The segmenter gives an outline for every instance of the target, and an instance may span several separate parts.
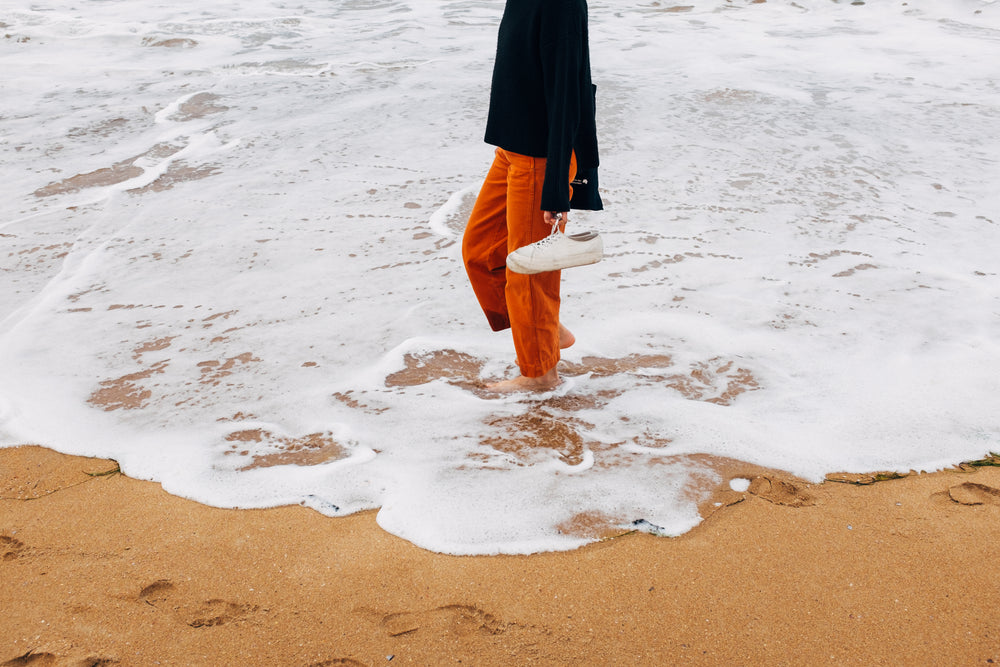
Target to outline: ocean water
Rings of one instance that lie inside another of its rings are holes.
[[[604,262],[563,272],[563,320],[579,340],[563,357],[564,385],[546,395],[490,398],[480,385],[515,372],[509,335],[490,332],[465,280],[458,240],[493,150],[481,142],[501,0],[249,0],[239,1],[12,0],[0,13],[0,445],[38,443],[65,452],[115,458],[130,476],[160,481],[168,491],[222,507],[258,507],[302,503],[332,517],[377,507],[380,526],[427,549],[462,554],[570,549],[631,526],[673,536],[699,523],[698,505],[748,465],[778,468],[812,481],[836,471],[934,470],[1000,449],[1000,3],[981,0],[797,1],[590,2],[593,72],[598,91],[604,213],[572,213],[570,227],[599,229],[606,241]]]

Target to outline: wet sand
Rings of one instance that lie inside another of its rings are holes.
[[[67,456],[34,446],[0,450],[0,665],[490,665],[731,664],[754,665],[886,664],[901,665],[983,665],[1000,663],[1000,467],[922,474],[866,485],[828,482],[812,486],[772,473],[755,480],[748,493],[720,493],[721,506],[693,531],[675,539],[630,533],[571,552],[512,557],[454,557],[426,552],[379,529],[373,511],[335,520],[297,506],[255,511],[214,509],[164,493],[159,485],[114,474],[115,462]]]

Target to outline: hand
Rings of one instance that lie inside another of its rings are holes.
[[[565,225],[568,221],[568,212],[564,212],[544,211],[544,219],[546,223],[554,227],[554,226],[559,225],[560,229],[564,229]]]

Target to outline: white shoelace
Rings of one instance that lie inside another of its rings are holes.
[[[547,237],[537,242],[533,245],[537,248],[545,247],[553,243],[558,239],[558,235],[561,233],[557,225],[553,225],[553,231]]]

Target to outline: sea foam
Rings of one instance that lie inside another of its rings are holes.
[[[16,1],[2,16],[0,102],[0,444],[39,443],[64,452],[115,458],[129,476],[160,481],[171,492],[223,507],[260,507],[299,503],[331,516],[377,508],[381,527],[428,549],[463,554],[569,549],[632,528],[673,536],[698,525],[698,503],[740,473],[738,462],[781,469],[815,482],[836,471],[933,470],[1000,450],[1000,196],[996,187],[1000,149],[1000,3],[958,0],[915,6],[883,2],[698,2],[690,6],[590,2],[592,57],[598,100],[605,213],[572,213],[571,227],[600,229],[608,255],[601,264],[564,272],[562,317],[579,341],[563,355],[564,385],[544,396],[488,397],[481,384],[515,372],[509,334],[491,334],[466,282],[458,240],[492,153],[482,140],[496,30],[503,5],[499,0],[304,0],[293,9],[272,1],[149,4]]]

